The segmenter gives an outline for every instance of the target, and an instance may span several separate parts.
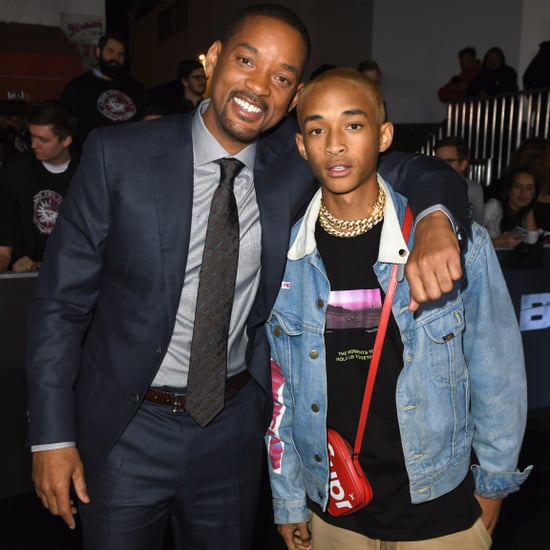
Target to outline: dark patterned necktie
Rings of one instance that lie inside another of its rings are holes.
[[[233,190],[234,179],[243,167],[241,162],[233,158],[226,158],[216,161],[221,167],[220,182],[214,193],[210,209],[200,274],[190,359],[185,410],[203,427],[211,421],[223,408],[227,365],[227,348],[229,327],[233,302],[239,250],[239,224],[237,207]]]

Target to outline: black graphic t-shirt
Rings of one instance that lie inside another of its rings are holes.
[[[458,488],[434,501],[413,505],[410,500],[409,485],[402,448],[396,408],[395,395],[397,380],[403,366],[402,360],[403,346],[396,322],[392,315],[389,321],[376,379],[360,456],[360,461],[373,489],[374,498],[366,508],[348,516],[335,518],[324,512],[314,502],[309,502],[311,509],[329,523],[381,540],[416,540],[441,536],[471,527],[479,515],[479,508],[473,494],[473,481],[469,474]],[[365,385],[379,322],[384,296],[372,267],[377,259],[383,221],[368,232],[355,238],[340,238],[330,236],[317,224],[315,237],[331,286],[327,315],[325,337],[327,372],[328,409],[327,425],[335,429],[353,445],[357,428]]]
[[[54,228],[58,214],[58,210],[67,191],[74,171],[70,169],[60,173],[54,173],[47,170],[41,162],[36,162],[32,164],[33,178],[33,217],[34,249],[31,254],[32,260],[41,261],[45,250],[47,240]]]
[[[74,113],[78,120],[77,131],[73,145],[79,150],[88,134],[92,129],[141,119],[146,99],[145,87],[138,81],[129,77],[113,80],[101,78],[96,71],[90,70],[70,81],[65,87],[61,94],[61,100]]]

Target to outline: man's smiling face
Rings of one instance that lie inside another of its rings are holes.
[[[211,102],[204,116],[205,124],[217,140],[231,153],[235,153],[256,139],[262,133],[277,124],[295,103],[300,79],[305,61],[306,48],[300,33],[288,24],[274,18],[263,16],[249,16],[243,20],[237,32],[224,44],[217,40],[211,47],[207,55],[206,66],[207,74],[213,78],[210,92]]]

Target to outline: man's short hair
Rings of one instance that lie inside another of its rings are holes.
[[[306,26],[300,17],[292,10],[284,6],[271,3],[263,3],[261,4],[256,4],[245,7],[238,11],[236,15],[229,24],[223,37],[223,43],[228,42],[239,29],[244,19],[254,16],[261,16],[273,18],[283,22],[295,29],[301,36],[305,45],[304,69],[309,60],[311,49],[311,41],[309,33]]]
[[[32,102],[29,106],[26,116],[26,123],[35,125],[50,126],[53,133],[61,142],[69,136],[74,137],[76,132],[77,122],[76,118],[59,100],[48,100],[39,102]]]
[[[469,55],[473,57],[474,58],[476,58],[477,54],[476,49],[472,47],[465,47],[459,51],[459,57],[461,57],[463,55]]]
[[[369,101],[371,102],[376,114],[378,124],[383,124],[386,118],[385,108],[383,96],[379,87],[362,73],[351,68],[345,67],[335,67],[324,71],[306,84],[299,94],[296,108],[300,126],[302,123],[301,117],[302,111],[302,107],[306,97],[317,87],[328,81],[335,79],[339,79],[354,82],[366,88]]]
[[[117,34],[112,32],[107,32],[99,38],[98,43],[98,47],[102,50],[105,46],[108,40],[111,39],[116,41],[124,45],[125,51],[127,50],[127,42],[124,38]]]
[[[458,136],[449,136],[444,138],[443,138],[437,142],[434,147],[434,151],[442,147],[455,147],[460,160],[469,160],[470,152],[469,148],[465,140]]]
[[[177,71],[177,79],[188,78],[190,74],[194,71],[198,69],[204,69],[203,65],[199,61],[195,59],[187,59],[182,61],[178,64]]]

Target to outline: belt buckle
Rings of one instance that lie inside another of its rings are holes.
[[[186,394],[179,394],[174,392],[171,396],[171,404],[172,412],[174,413],[179,412],[183,412],[184,408],[180,406],[177,402],[179,398],[185,397]]]

